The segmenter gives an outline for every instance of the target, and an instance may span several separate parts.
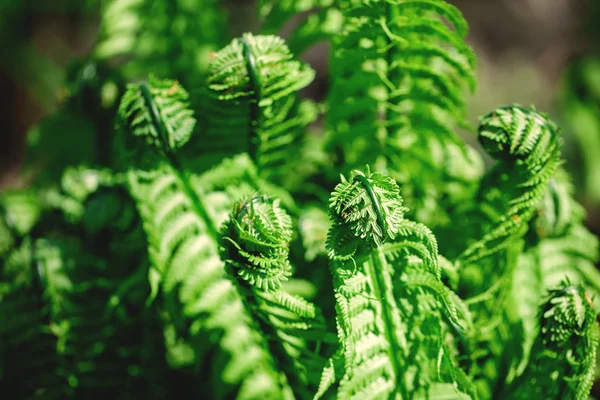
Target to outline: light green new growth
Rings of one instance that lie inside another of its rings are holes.
[[[275,36],[255,36],[246,33],[242,38],[233,40],[231,44],[214,55],[210,65],[210,75],[207,81],[207,94],[209,102],[207,106],[207,126],[198,139],[198,145],[202,150],[212,152],[211,156],[221,158],[241,152],[248,152],[262,176],[273,178],[277,181],[290,172],[290,168],[296,165],[291,149],[301,144],[301,136],[307,125],[316,119],[316,111],[311,103],[297,99],[297,92],[308,85],[314,78],[314,71],[305,64],[295,60],[283,40]]]
[[[414,398],[436,398],[437,393],[453,394],[457,398],[475,398],[473,388],[465,374],[453,365],[454,354],[442,340],[447,328],[443,321],[445,315],[454,328],[461,331],[455,306],[450,291],[441,283],[436,240],[425,226],[404,219],[405,208],[396,183],[386,175],[354,170],[349,180],[344,179],[335,189],[330,200],[330,215],[333,222],[327,244],[335,291],[338,331],[341,346],[338,355],[342,373],[338,378],[337,399]],[[325,394],[326,386],[322,386],[319,394]]]
[[[549,291],[548,298],[539,312],[539,333],[532,350],[532,356],[527,368],[507,392],[505,399],[525,399],[540,398],[574,400],[587,400],[594,379],[596,351],[599,342],[597,321],[597,313],[591,300],[583,287],[573,286],[566,282],[559,287]]]
[[[289,245],[292,234],[292,220],[281,207],[278,200],[271,200],[265,196],[257,196],[237,203],[229,221],[223,228],[223,257],[226,261],[231,275],[238,283],[239,290],[246,299],[249,313],[255,317],[263,333],[269,338],[269,347],[291,384],[297,398],[311,398],[319,382],[320,372],[324,367],[326,359],[320,355],[322,348],[327,342],[335,344],[335,338],[326,331],[325,322],[321,313],[314,305],[299,297],[291,295],[284,290],[282,285],[292,273],[292,267],[289,260]]]
[[[345,172],[369,164],[379,171],[386,172],[402,185],[404,196],[419,220],[433,226],[448,224],[447,208],[470,196],[475,182],[479,177],[482,164],[478,156],[461,141],[455,132],[457,128],[466,126],[465,103],[462,91],[474,87],[474,55],[463,39],[467,32],[467,24],[457,9],[441,0],[376,0],[365,2],[342,1],[341,6],[345,20],[345,30],[335,37],[331,63],[332,86],[328,98],[327,120],[331,131],[328,148],[333,160],[334,171]]]
[[[475,87],[475,54],[465,42],[468,26],[458,9],[442,0],[259,0],[256,7],[261,27],[236,39],[227,36],[220,8],[223,3],[212,0],[116,0],[101,2],[99,36],[92,54],[70,66],[60,97],[59,111],[31,131],[23,187],[0,192],[0,398],[40,400],[207,398],[218,400],[424,400],[587,400],[594,382],[598,331],[593,300],[600,290],[598,238],[585,228],[585,213],[561,158],[562,142],[557,125],[545,114],[517,105],[502,106],[482,117],[477,131],[482,148],[495,162],[484,174],[482,157],[462,140],[460,130],[468,130],[465,95]],[[325,104],[303,99],[316,71],[295,57],[321,41],[332,48]]]

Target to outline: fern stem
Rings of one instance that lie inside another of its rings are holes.
[[[382,272],[389,269],[384,256],[378,247],[370,251],[369,261],[365,263],[368,271],[368,276],[371,277],[370,282],[372,286],[375,297],[385,302],[387,298],[393,298],[393,291],[391,287],[391,282],[385,282],[390,278],[389,274]],[[402,371],[401,364],[398,355],[403,353],[402,349],[400,348],[394,328],[397,324],[394,323],[394,319],[390,312],[390,306],[381,307],[382,317],[385,327],[385,336],[390,346],[388,350],[389,357],[393,366],[393,371]],[[404,385],[397,384],[398,389],[404,391]],[[402,398],[409,398],[407,393],[403,393]],[[395,376],[397,382],[400,376]]]
[[[243,48],[243,54],[246,64],[247,71],[254,98],[249,103],[249,120],[248,151],[251,158],[257,165],[260,168],[258,164],[258,159],[259,139],[257,130],[258,124],[258,120],[260,111],[259,107],[259,103],[261,96],[261,92],[259,74],[257,70],[258,66],[257,65],[256,59],[248,43],[245,38],[241,38],[240,41]]]
[[[354,179],[359,181],[363,187],[366,191],[371,201],[377,217],[379,225],[382,230],[384,237],[387,230],[385,221],[379,200],[371,185],[366,176],[362,175],[356,175]]]

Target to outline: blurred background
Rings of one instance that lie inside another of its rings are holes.
[[[600,0],[451,0],[463,13],[470,25],[469,41],[478,56],[479,87],[470,102],[470,118],[475,124],[478,116],[504,103],[535,104],[538,110],[548,112],[564,129],[566,141],[565,154],[577,188],[579,199],[588,209],[588,224],[596,233],[600,232],[600,63],[598,47],[600,26]],[[98,34],[99,20],[96,0],[0,0],[0,46],[2,53],[0,64],[0,95],[2,99],[4,119],[0,145],[0,189],[20,184],[19,173],[24,161],[27,134],[35,124],[57,109],[63,96],[64,82],[70,62],[86,56],[92,49]],[[234,36],[246,31],[257,31],[260,27],[253,0],[224,0],[230,36]],[[328,49],[326,45],[319,45],[302,55],[319,72],[316,80],[305,95],[321,99],[327,88],[327,69]]]

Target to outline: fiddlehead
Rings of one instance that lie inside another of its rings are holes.
[[[321,344],[328,341],[325,322],[320,312],[315,305],[297,296],[290,295],[282,288],[282,284],[291,274],[292,269],[289,259],[289,244],[292,238],[292,220],[281,207],[278,200],[272,200],[265,196],[257,196],[237,203],[230,220],[224,227],[223,247],[223,258],[226,259],[230,274],[237,282],[241,292],[245,297],[249,313],[255,317],[264,335],[269,338],[269,348],[284,370],[297,398],[310,398],[316,389],[320,377],[319,373],[325,364],[326,359],[320,356]]]
[[[467,26],[459,11],[442,0],[378,0],[367,2],[345,2],[341,7],[345,20],[345,30],[335,37],[331,66],[333,81],[328,100],[330,107],[327,116],[331,131],[328,146],[336,168],[354,168],[369,164],[393,177],[405,188],[404,195],[419,220],[442,226],[449,223],[447,209],[474,190],[474,183],[480,174],[481,163],[472,149],[468,149],[454,132],[457,126],[465,126],[465,106],[461,93],[465,87],[474,85],[474,57],[472,51],[464,42]]]
[[[338,388],[338,398],[375,398],[397,396],[408,398],[431,395],[437,390],[447,390],[453,386],[458,393],[473,393],[472,385],[461,371],[453,366],[451,353],[444,343],[444,325],[442,321],[446,313],[454,328],[460,329],[454,305],[441,299],[450,299],[450,291],[441,283],[435,238],[425,226],[404,220],[405,208],[394,180],[383,174],[354,171],[349,180],[343,179],[332,193],[329,210],[333,221],[327,244],[336,295],[338,332],[343,356],[344,372]],[[412,367],[418,358],[420,366]]]
[[[573,199],[573,190],[564,170],[560,169],[550,181],[543,199],[540,203],[535,218],[531,221],[524,251],[519,258],[512,282],[514,305],[510,309],[517,314],[516,318],[523,323],[523,337],[516,339],[523,347],[523,354],[517,372],[521,373],[526,364],[535,338],[539,304],[539,299],[545,295],[546,291],[559,285],[566,278],[574,285],[586,285],[591,297],[596,297],[600,292],[600,275],[595,265],[599,258],[598,247],[598,239],[583,226],[584,209]]]
[[[289,34],[288,42],[291,50],[296,54],[300,54],[308,48],[320,41],[328,40],[340,32],[343,26],[343,17],[338,8],[339,1],[331,0],[312,0],[299,2],[294,0],[260,0],[258,8],[262,23],[261,32],[265,34],[277,34],[283,26],[295,17],[301,17],[300,21],[293,31]]]
[[[262,176],[275,176],[283,174],[289,166],[291,152],[294,146],[298,144],[305,127],[316,118],[316,111],[307,103],[298,101],[296,93],[307,85],[314,79],[314,71],[304,64],[293,59],[292,55],[282,39],[275,36],[254,36],[246,33],[242,38],[234,40],[213,57],[210,67],[211,74],[207,80],[209,103],[207,127],[197,139],[197,145],[204,149],[209,149],[215,156],[232,155],[240,152],[249,151]]]
[[[513,105],[499,108],[481,118],[479,129],[479,139],[484,149],[497,160],[497,164],[487,173],[482,181],[476,198],[477,210],[457,220],[468,220],[470,228],[465,228],[467,238],[474,239],[457,258],[460,275],[459,291],[467,300],[481,327],[490,327],[486,334],[474,338],[481,354],[471,373],[477,377],[481,395],[490,396],[508,380],[512,378],[510,371],[515,360],[522,360],[528,351],[526,345],[529,327],[524,325],[519,313],[532,313],[526,310],[543,294],[534,288],[530,296],[524,296],[522,302],[513,297],[512,284],[518,277],[534,284],[538,275],[530,269],[516,270],[520,260],[529,223],[535,215],[548,187],[549,182],[560,164],[561,140],[558,135],[558,128],[546,116],[520,106]],[[462,247],[460,240],[455,243],[458,248]]]
[[[176,150],[186,144],[192,133],[196,122],[193,116],[193,111],[189,109],[188,96],[187,92],[181,87],[177,81],[161,80],[151,77],[148,82],[143,82],[137,85],[130,85],[122,98],[119,110],[122,119],[126,120],[132,136],[142,137],[146,143],[154,146],[165,153]]]
[[[500,108],[482,118],[479,127],[479,140],[486,151],[499,161],[495,169],[488,173],[480,189],[479,199],[486,203],[481,209],[493,210],[487,216],[489,223],[483,230],[483,237],[468,247],[458,258],[462,264],[473,263],[498,251],[512,238],[522,236],[529,222],[534,215],[538,205],[544,196],[548,183],[560,164],[560,153],[562,142],[558,135],[558,128],[547,116],[519,106],[514,105]]]
[[[100,32],[93,54],[94,59],[104,61],[119,60],[120,69],[127,78],[136,78],[152,73],[162,76],[171,76],[180,80],[188,87],[196,87],[206,73],[211,52],[216,50],[222,43],[225,18],[216,0],[169,1],[143,0],[117,0],[106,3],[101,12]]]
[[[591,300],[582,286],[572,286],[569,282],[565,282],[560,287],[550,290],[547,299],[539,312],[539,333],[532,350],[532,355],[527,367],[510,388],[505,397],[511,399],[552,398],[570,400],[586,400],[590,392],[595,370],[595,355],[599,341],[598,337],[597,314]]]

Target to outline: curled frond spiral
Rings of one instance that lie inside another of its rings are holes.
[[[399,187],[393,179],[378,172],[372,173],[367,168],[366,172],[356,170],[352,172],[349,181],[342,177],[342,182],[336,186],[331,196],[329,207],[331,219],[336,223],[346,225],[354,236],[364,240],[368,243],[380,246],[386,241],[395,239],[406,209],[402,204]]]
[[[292,271],[288,261],[289,251],[289,244],[292,238],[291,219],[280,206],[278,200],[271,200],[262,196],[237,203],[226,234],[239,255],[244,261],[231,263],[239,277],[261,290],[268,291],[275,291],[280,289],[283,281],[287,280]]]

